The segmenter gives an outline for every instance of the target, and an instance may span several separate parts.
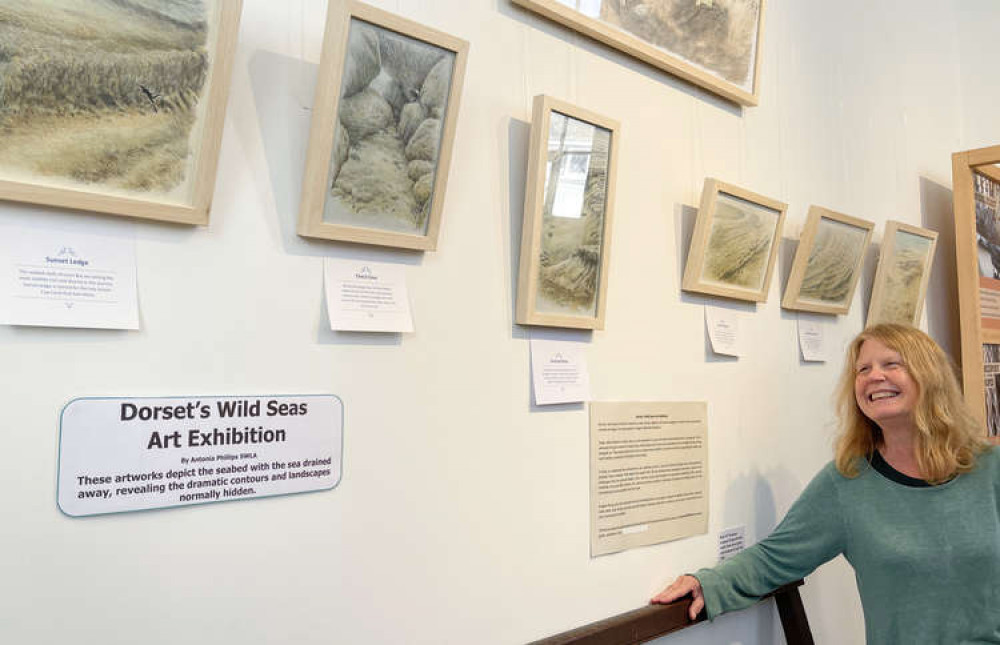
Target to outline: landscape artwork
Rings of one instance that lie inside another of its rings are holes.
[[[799,299],[809,302],[842,306],[847,304],[852,297],[860,262],[866,249],[869,234],[868,230],[826,218],[821,218],[817,230],[813,246],[809,254],[799,293]]]
[[[543,199],[540,263],[535,307],[537,312],[579,316],[596,316],[607,192],[611,131],[557,112],[552,112],[549,127]]]
[[[350,22],[337,111],[337,121],[328,178],[328,193],[322,221],[348,226],[419,235],[427,233],[439,169],[441,147],[456,58],[455,52],[353,17]]]
[[[919,321],[920,311],[926,286],[928,272],[931,265],[935,239],[897,228],[894,233],[891,247],[882,249],[887,256],[881,259],[875,287],[868,319],[868,324],[892,322],[915,325]]]
[[[7,181],[180,204],[191,204],[215,51],[214,39],[220,23],[214,2],[199,0],[0,0],[0,178]],[[239,3],[234,4],[233,32],[238,19]]]
[[[761,291],[768,276],[769,263],[781,212],[720,191],[716,200],[701,275],[702,282],[751,291]]]

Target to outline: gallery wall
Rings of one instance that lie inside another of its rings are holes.
[[[990,1],[768,1],[759,107],[742,109],[500,0],[384,0],[374,5],[468,40],[471,46],[438,249],[424,253],[303,240],[294,233],[326,10],[323,0],[245,1],[210,226],[192,229],[0,203],[0,223],[33,222],[136,238],[142,330],[136,332],[0,327],[0,425],[5,447],[0,476],[0,640],[12,643],[462,643],[521,643],[636,608],[677,575],[715,562],[718,531],[745,524],[750,541],[766,536],[831,452],[834,424],[829,398],[841,365],[802,362],[795,340],[798,315],[779,308],[780,295],[810,203],[877,222],[875,245],[888,218],[941,231],[924,326],[955,354],[958,348],[951,207],[950,153],[996,142],[996,84],[983,81],[989,32],[1000,12]],[[343,480],[330,492],[78,520],[62,515],[55,504],[59,411],[72,397],[286,394],[334,393],[345,402]],[[590,558],[587,407],[532,405],[528,341],[531,337],[569,339],[586,345],[594,401],[708,401],[710,518],[707,535],[596,558]],[[522,328],[512,321],[532,97],[541,92],[620,120],[622,127],[605,330],[591,333]],[[755,306],[680,293],[680,277],[703,180],[711,175],[790,204],[769,301]],[[332,333],[324,309],[321,266],[325,257],[371,259],[405,266],[417,330],[413,334]],[[817,643],[863,643],[862,615],[851,569],[838,559],[808,577],[802,594]],[[662,640],[670,644],[782,642],[774,609],[766,604]],[[736,309],[750,343],[740,359],[712,355],[703,331],[705,304]],[[874,246],[849,315],[823,319],[835,355],[862,326],[877,255]]]

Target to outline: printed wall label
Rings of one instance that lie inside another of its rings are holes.
[[[82,516],[180,506],[332,489],[340,482],[342,463],[343,404],[333,395],[284,396],[149,398],[77,398],[66,404],[61,416],[58,505],[69,516]]]

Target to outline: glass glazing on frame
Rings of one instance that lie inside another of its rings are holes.
[[[191,203],[198,146],[204,124],[206,98],[215,58],[213,49],[218,27],[218,5],[206,0],[134,0],[130,3],[93,0],[50,0],[43,2],[0,1],[0,179],[171,203]]]
[[[707,244],[701,278],[703,282],[753,291],[760,291],[763,287],[780,212],[720,191],[717,197]]]
[[[898,229],[895,234],[893,255],[889,260],[884,288],[884,297],[880,308],[871,322],[895,322],[912,323],[916,315],[921,293],[923,278],[929,262],[929,253],[933,242],[928,238]]]
[[[431,211],[443,132],[455,60],[454,52],[358,19],[351,18],[339,99],[336,129],[329,170],[323,220],[335,224],[422,235],[426,234]]]
[[[540,265],[535,307],[538,312],[596,317],[602,252],[611,138],[610,131],[554,111],[552,111],[548,130],[540,248]]]
[[[852,292],[852,286],[858,262],[864,252],[868,231],[845,223],[825,218],[820,218],[813,246],[808,259],[799,294],[799,300],[817,304],[842,306],[847,304]]]

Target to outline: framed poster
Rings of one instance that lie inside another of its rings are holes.
[[[705,181],[700,206],[685,268],[682,284],[682,290],[755,302],[766,301],[787,206],[783,203],[736,186],[710,178]]]
[[[759,101],[759,73],[761,44],[764,25],[765,0],[511,0],[519,5],[741,105],[754,107]]]
[[[966,400],[983,421],[989,436],[1000,444],[1000,409],[997,376],[1000,371],[1000,165],[1000,145],[955,153],[952,157],[954,207],[963,387]]]
[[[887,222],[872,291],[866,325],[888,322],[917,326],[921,320],[923,304],[931,271],[938,233],[933,231],[891,220]]]
[[[874,223],[817,206],[811,206],[795,256],[781,306],[786,309],[832,314],[844,314],[848,313],[861,272],[866,252],[872,236]]]
[[[339,2],[330,0],[311,127],[298,228],[300,236],[422,250],[436,249],[468,48],[465,41],[358,2]]]
[[[80,0],[73,2],[27,2],[0,0],[0,25],[5,25],[0,45],[0,127],[4,141],[0,149],[0,195],[1,199],[188,224],[206,224],[213,193],[231,70],[241,8],[241,0],[146,1],[138,8],[127,3]]]
[[[517,322],[523,324],[592,329],[603,329],[604,324],[618,148],[619,124],[615,121],[548,96],[540,95],[534,99],[517,293]]]

